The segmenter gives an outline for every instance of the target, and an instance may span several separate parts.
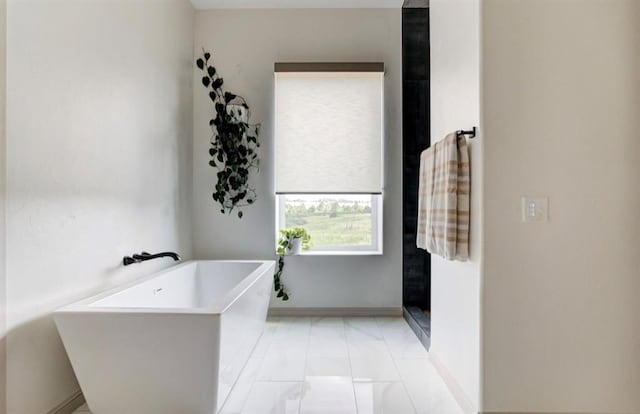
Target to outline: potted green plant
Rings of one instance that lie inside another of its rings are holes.
[[[307,251],[310,247],[310,243],[311,237],[303,227],[295,227],[290,229],[284,229],[280,230],[280,237],[278,242],[277,253],[280,255],[294,255],[299,254],[303,249]]]
[[[277,297],[285,301],[289,299],[289,296],[285,287],[281,280],[281,278],[284,266],[284,255],[297,255],[303,250],[308,250],[311,245],[311,237],[307,231],[301,227],[295,227],[290,229],[281,229],[276,252],[279,256],[278,261],[274,275],[274,289],[277,293]]]

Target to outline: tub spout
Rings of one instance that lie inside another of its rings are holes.
[[[163,252],[155,254],[151,254],[147,252],[142,252],[139,254],[134,254],[131,256],[125,256],[122,262],[124,266],[126,266],[135,263],[139,263],[145,261],[163,257],[170,257],[174,259],[174,261],[179,261],[180,257],[177,253],[173,252]]]

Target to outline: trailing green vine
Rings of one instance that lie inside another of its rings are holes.
[[[276,266],[276,270],[274,274],[274,291],[277,292],[277,297],[282,299],[283,301],[287,301],[289,298],[287,291],[281,281],[281,278],[284,266],[284,256],[280,255],[277,262]]]
[[[303,250],[308,250],[311,246],[311,237],[303,227],[296,227],[291,229],[284,229],[280,230],[280,236],[276,252],[279,255],[274,276],[274,291],[277,292],[277,297],[284,301],[289,300],[289,294],[281,280],[284,267],[284,257],[287,253],[291,253],[295,239],[299,239]]]
[[[210,154],[211,158],[209,162],[210,166],[217,169],[217,181],[212,196],[213,200],[219,204],[221,212],[231,214],[236,208],[238,217],[242,219],[243,213],[240,209],[254,203],[257,197],[256,190],[248,185],[250,169],[259,170],[259,161],[257,151],[259,146],[258,137],[260,124],[248,124],[250,114],[248,105],[243,97],[227,92],[222,89],[224,82],[213,65],[209,63],[211,54],[203,49],[203,55],[195,61],[197,66],[203,73],[202,83],[209,91],[209,96],[214,105],[215,117],[209,121],[212,132]]]

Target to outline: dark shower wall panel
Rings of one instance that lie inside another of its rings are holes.
[[[403,8],[402,13],[402,19],[403,65],[403,80],[429,80],[430,65],[429,62],[429,15],[428,8]]]
[[[430,142],[429,131],[429,17],[428,8],[404,8],[402,13],[403,25],[403,189],[403,306],[416,306],[426,310],[430,309],[430,254],[416,247],[416,240],[418,205],[418,197],[419,161],[421,152],[428,147]]]
[[[403,236],[404,240],[403,253],[403,278],[404,282],[403,291],[403,302],[405,306],[416,306],[422,309],[430,309],[430,257],[428,253],[416,247],[418,204],[418,183],[420,154],[428,146],[429,138],[425,127],[428,123],[428,96],[425,98],[425,91],[428,91],[428,81],[404,81],[403,116],[404,120],[403,137],[404,146],[403,153],[403,227]]]

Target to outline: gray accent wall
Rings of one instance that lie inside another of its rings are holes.
[[[224,77],[226,89],[245,97],[251,109],[251,122],[262,122],[260,138],[261,171],[251,178],[259,195],[255,205],[245,209],[243,218],[222,215],[211,198],[211,191],[216,181],[215,170],[209,166],[209,142],[211,134],[208,124],[212,111],[211,102],[197,75],[194,93],[194,210],[193,214],[194,250],[196,257],[220,259],[240,258],[275,259],[275,210],[273,150],[274,62],[384,62],[386,70],[385,81],[385,166],[383,255],[366,256],[287,256],[283,279],[291,294],[288,303],[272,297],[271,307],[310,308],[402,308],[402,227],[401,44],[401,9],[293,9],[200,11],[196,13],[195,52],[199,53],[203,47],[211,51],[217,70]]]

